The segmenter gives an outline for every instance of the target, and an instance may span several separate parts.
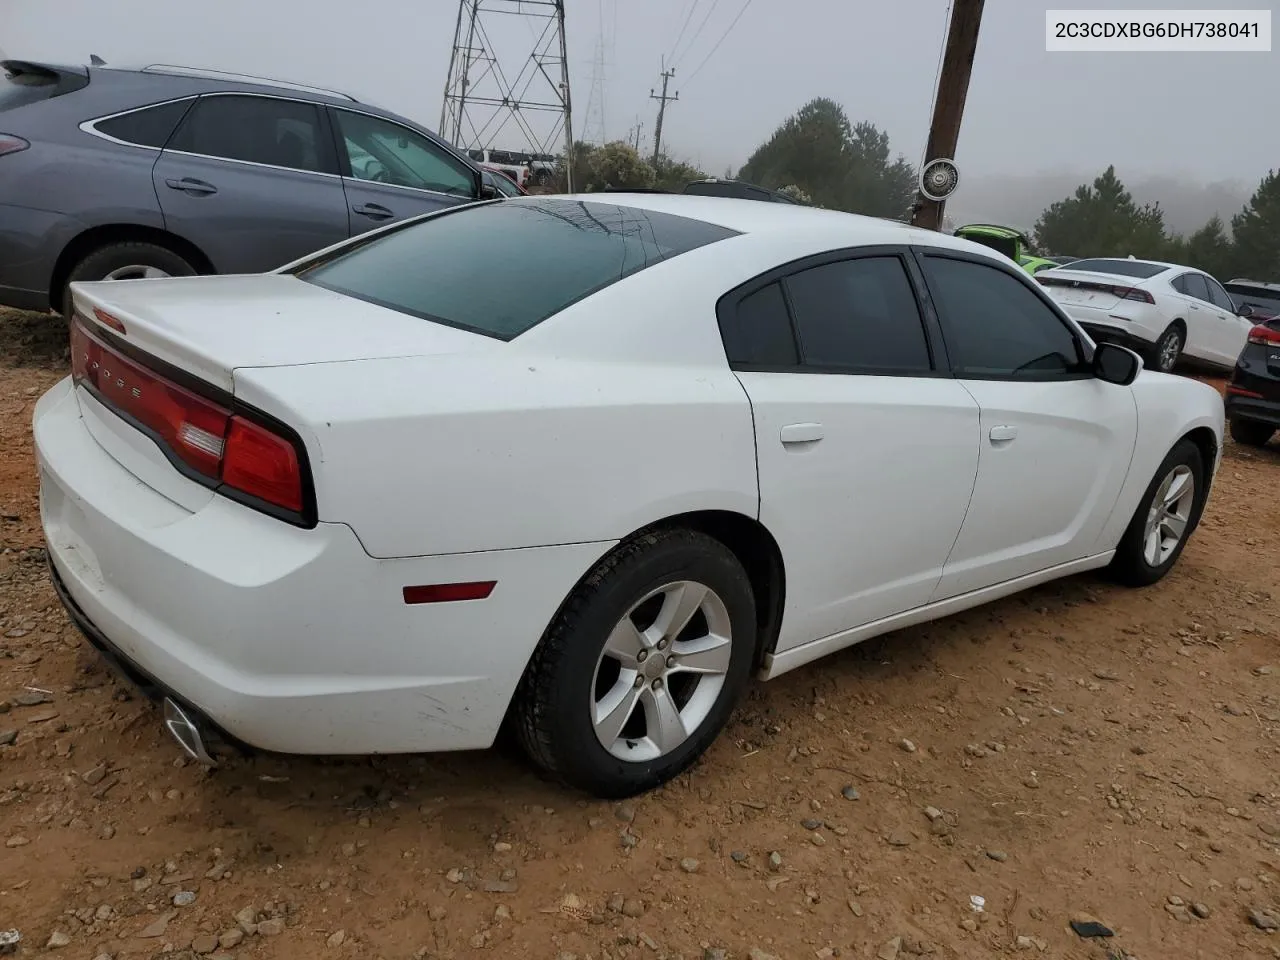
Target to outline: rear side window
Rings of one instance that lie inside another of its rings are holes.
[[[115,139],[136,145],[159,148],[163,147],[193,102],[189,100],[182,100],[149,107],[99,121],[93,125],[96,130]]]
[[[814,267],[790,276],[785,282],[794,313],[802,357],[806,365],[890,374],[927,372],[932,368],[922,320],[911,285],[901,260],[894,255],[845,260]]]
[[[793,330],[780,282],[774,282],[748,295],[738,303],[736,309],[722,319],[721,330],[727,358],[732,366],[794,367],[799,361]]]
[[[926,255],[924,262],[927,281],[941,320],[954,372],[961,377],[1008,379],[1049,379],[1081,373],[1082,360],[1075,337],[1058,315],[1025,283],[1001,269],[968,261]]]
[[[713,242],[737,235],[735,231],[694,219],[622,206],[549,197],[461,207],[372,237],[298,271],[299,278],[337,292],[421,318],[505,340],[517,336],[570,305],[645,268]],[[503,264],[500,282],[495,282],[494,263]]]
[[[1087,259],[1073,261],[1059,268],[1074,271],[1097,272],[1123,276],[1139,279],[1149,279],[1169,268],[1162,265],[1124,259]]]
[[[321,124],[319,110],[312,104],[270,97],[217,95],[202,97],[191,109],[169,145],[169,149],[201,155],[311,172],[334,172],[333,147]]]

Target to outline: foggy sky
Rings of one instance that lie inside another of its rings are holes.
[[[841,101],[853,121],[869,120],[890,133],[894,149],[916,164],[924,147],[947,7],[946,0],[752,0],[733,31],[724,36],[745,0],[698,0],[679,48],[672,50],[694,0],[567,0],[568,38],[576,133],[585,129],[597,42],[604,38],[604,122],[608,139],[624,138],[639,120],[650,148],[657,103],[649,98],[665,56],[675,67],[679,100],[668,107],[664,139],[670,153],[718,174],[737,168],[788,114],[816,95]],[[1113,162],[1125,181],[1159,177],[1192,182],[1235,181],[1251,189],[1270,167],[1280,166],[1280,132],[1268,103],[1280,90],[1280,53],[1218,54],[1049,54],[1044,51],[1044,9],[1050,4],[1019,0],[988,0],[957,157],[963,178],[953,206],[963,206],[966,180],[1070,173],[1078,182]],[[201,6],[176,0],[0,0],[0,48],[9,56],[83,63],[94,52],[112,64],[168,62],[261,74],[340,88],[437,128],[457,12],[456,0],[389,0],[368,4],[315,0],[224,0]],[[516,75],[534,43],[528,25],[519,21],[493,40],[508,74]],[[1196,7],[1232,9],[1250,4],[1226,0],[1196,0]],[[523,147],[511,126],[493,146]],[[1120,9],[1131,4],[1089,0],[1083,7]]]

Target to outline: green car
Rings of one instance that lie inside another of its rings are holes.
[[[1026,234],[1012,227],[987,224],[972,224],[956,228],[954,235],[991,247],[1011,258],[1030,274],[1058,266],[1054,260],[1032,254],[1030,241]]]

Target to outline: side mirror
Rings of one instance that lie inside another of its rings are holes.
[[[501,194],[492,184],[482,181],[479,192],[479,200],[491,200],[500,198]]]
[[[1096,378],[1106,382],[1122,386],[1128,386],[1135,380],[1142,367],[1142,360],[1135,352],[1115,344],[1105,342],[1097,344],[1093,357],[1093,373]]]
[[[1236,312],[1239,317],[1247,319],[1251,318],[1254,314],[1254,310],[1253,307],[1247,304],[1243,304],[1238,307]]]

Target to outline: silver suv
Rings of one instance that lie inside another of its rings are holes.
[[[0,78],[0,306],[64,311],[69,282],[196,274],[265,272],[336,242],[402,218],[497,195],[476,164],[437,136],[408,120],[336,92],[259,78],[169,66],[122,69],[66,66],[6,60]]]

